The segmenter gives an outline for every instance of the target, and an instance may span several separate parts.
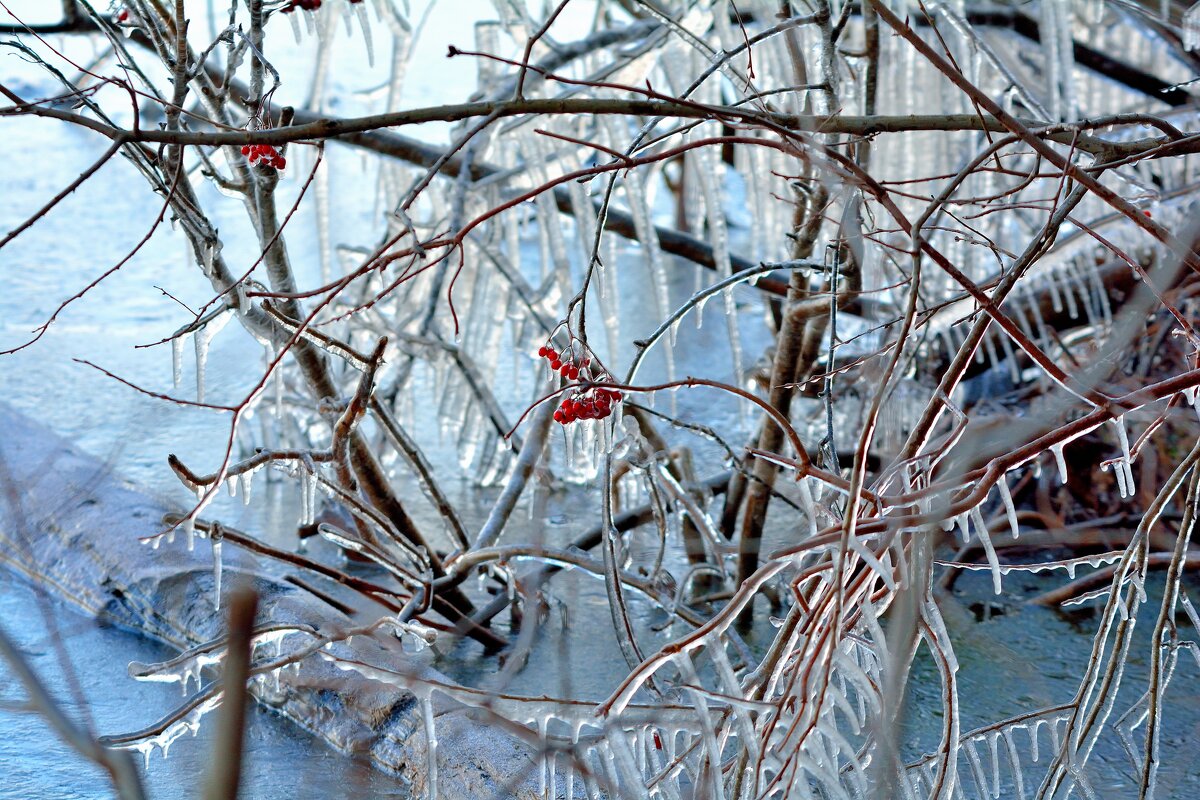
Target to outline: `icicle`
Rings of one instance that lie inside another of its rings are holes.
[[[1111,420],[1117,431],[1117,437],[1123,459],[1127,464],[1131,462],[1130,446],[1123,420],[1123,415],[1118,415]]]
[[[368,62],[368,66],[374,67],[373,41],[366,9],[364,3],[360,2],[352,5],[362,31],[365,48]]]
[[[1121,453],[1120,457],[1113,461],[1113,469],[1117,478],[1122,497],[1132,497],[1135,491],[1135,483],[1131,465],[1132,461],[1129,442],[1123,420],[1123,415],[1118,415],[1111,420],[1117,431],[1117,437]]]
[[[252,486],[252,480],[254,472],[258,470],[256,468],[247,470],[238,476],[240,485],[240,489],[243,505],[249,505]]]
[[[999,798],[1001,789],[999,757],[998,744],[999,734],[994,732],[986,738],[987,739],[992,766],[992,776],[993,786],[991,793],[994,798]]]
[[[1045,282],[1046,287],[1049,291],[1051,299],[1052,308],[1055,313],[1062,313],[1063,309],[1063,297],[1060,291],[1058,282],[1053,271],[1046,274]]]
[[[1093,264],[1087,270],[1087,275],[1091,284],[1095,290],[1096,298],[1096,303],[1099,309],[1103,324],[1106,329],[1111,327],[1112,319],[1112,309],[1107,290],[1099,273],[1097,267]]]
[[[1117,459],[1103,464],[1102,463],[1101,470],[1106,471],[1111,467],[1118,486],[1118,491],[1121,498],[1127,498],[1127,493],[1126,476],[1125,471],[1120,465]]]
[[[301,33],[300,22],[297,14],[293,12],[284,15],[289,19],[295,42],[297,45],[301,45]]]
[[[312,465],[301,465],[301,526],[310,525],[314,521],[316,514],[316,495],[317,479]]]
[[[1096,307],[1092,289],[1087,278],[1088,267],[1084,265],[1073,265],[1071,271],[1079,287],[1079,297],[1082,302],[1086,319],[1089,325],[1098,325],[1101,320],[1099,311]]]
[[[184,336],[187,334],[182,334],[172,339],[172,365],[173,385],[175,389],[178,389],[181,383],[182,375],[182,357],[184,345]],[[1194,399],[1194,388],[1192,395]]]
[[[1038,730],[1042,725],[1047,724],[1045,720],[1041,719],[1035,719],[1028,729],[1031,743],[1031,760],[1036,763],[1039,759],[1039,749]]]
[[[660,318],[666,317],[669,312],[669,296],[668,277],[657,232],[654,227],[641,176],[637,171],[626,172],[624,188],[627,202],[635,224],[636,235],[650,270],[655,313]],[[674,347],[668,347],[663,352],[666,360],[668,380],[673,380],[675,372]],[[675,393],[670,394],[672,408],[675,402]]]
[[[704,198],[710,241],[718,274],[723,279],[733,274],[729,248],[729,236],[725,218],[721,180],[724,174],[723,164],[715,158],[713,151],[707,147],[695,152],[699,174],[704,190]],[[743,368],[740,335],[737,312],[732,286],[722,292],[735,381],[739,383]],[[697,310],[697,323],[702,323],[704,310],[702,305]]]
[[[1054,456],[1059,472],[1061,483],[1066,484],[1068,479],[1068,475],[1067,466],[1064,453],[1064,445],[1059,443],[1049,446]]]
[[[1184,13],[1182,21],[1182,41],[1186,51],[1194,51],[1200,48],[1200,2],[1196,2]]]
[[[1011,770],[1017,790],[1017,797],[1020,800],[1025,800],[1026,796],[1023,780],[1022,769],[1019,759],[1017,748],[1012,736],[1012,728],[1006,728],[1003,733],[1006,748],[1010,763]]]
[[[986,350],[988,362],[991,366],[996,367],[1002,363],[995,345],[995,334],[985,334],[983,340],[983,349]]]
[[[1048,333],[1048,328],[1041,311],[1040,303],[1036,297],[1026,297],[1027,304],[1029,308],[1029,313],[1033,318],[1034,324],[1038,334],[1036,338],[1037,343],[1044,348],[1050,340]]]
[[[1000,496],[1005,509],[1005,513],[1012,532],[1012,536],[1014,540],[1019,539],[1019,527],[1017,515],[1010,490],[1007,484],[1006,475],[1002,475],[997,482],[1000,492]]]
[[[431,697],[427,694],[421,700],[427,748],[428,765],[427,786],[429,800],[437,800],[438,794],[438,767],[437,756],[438,742],[436,735],[433,709]]]
[[[195,332],[193,336],[196,359],[196,376],[197,402],[204,402],[205,392],[205,374],[207,357],[211,340],[216,336],[229,320],[229,314],[221,313]]]
[[[1005,354],[1005,359],[1009,369],[1010,376],[1014,384],[1020,384],[1021,380],[1021,375],[1020,368],[1017,362],[1017,358],[1007,334],[1000,333],[998,337]]]
[[[955,521],[959,529],[961,540],[964,544],[970,541],[970,517],[968,512],[963,512],[956,516]]]
[[[1075,293],[1072,283],[1067,273],[1066,267],[1064,267],[1061,276],[1063,280],[1064,298],[1066,302],[1066,307],[1068,315],[1072,320],[1078,319],[1079,311]]]
[[[1061,737],[1058,726],[1059,719],[1053,719],[1048,724],[1049,731],[1051,736],[1051,752],[1055,753],[1059,752],[1061,743]],[[1120,604],[1123,608],[1123,604]]]
[[[205,371],[209,340],[202,329],[195,334],[194,340],[196,359],[195,369],[197,402],[203,403],[205,398]]]
[[[798,483],[800,503],[808,519],[809,523],[810,536],[815,537],[819,531],[816,515],[816,508],[808,477],[804,477]]]
[[[971,511],[972,520],[975,526],[976,532],[984,549],[992,573],[994,593],[999,596],[1002,592],[1002,573],[997,556],[979,506],[974,506]]]
[[[237,313],[243,317],[252,311],[253,306],[252,302],[247,295],[245,285],[240,283],[235,286],[234,290],[237,306]]]
[[[1071,119],[1074,115],[1074,97],[1073,88],[1074,54],[1071,24],[1073,14],[1070,4],[1054,2],[1042,3],[1039,25],[1042,42],[1046,44],[1047,77],[1050,111],[1055,120]]]
[[[1143,603],[1147,602],[1147,595],[1144,583],[1144,574],[1135,570],[1130,575],[1130,581],[1133,585],[1135,589],[1139,603]]]
[[[221,606],[222,574],[222,542],[220,538],[213,537],[211,541],[213,564],[214,590],[214,608],[219,610]]]

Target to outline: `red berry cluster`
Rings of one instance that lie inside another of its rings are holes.
[[[266,166],[278,170],[283,170],[286,166],[286,159],[272,145],[248,145],[241,148],[242,155],[247,156],[252,166],[260,161]]]
[[[574,355],[569,349],[559,353],[547,344],[538,349],[538,356],[550,360],[550,366],[553,371],[558,372],[565,378],[572,380],[578,379],[582,371],[588,367],[592,361],[587,357],[576,363]]]
[[[554,412],[553,419],[563,425],[580,420],[596,420],[605,418],[612,413],[613,406],[620,403],[622,396],[618,391],[601,388],[595,388],[565,397],[559,408]]]
[[[560,406],[554,413],[554,420],[564,425],[580,420],[603,419],[611,414],[614,406],[620,403],[622,396],[619,391],[602,388],[590,388],[583,391],[577,391],[566,395]],[[606,374],[592,375],[590,358],[577,359],[575,353],[569,348],[560,352],[547,344],[538,349],[538,356],[548,360],[552,369],[568,380],[578,380],[582,374],[586,380],[602,380],[608,378]]]

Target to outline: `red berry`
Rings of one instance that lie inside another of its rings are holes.
[[[562,410],[556,410],[553,415],[554,420],[561,424],[565,424],[565,416]]]
[[[578,379],[580,372],[578,368],[579,367],[571,366],[568,371],[567,376],[570,380],[574,380]]]
[[[537,353],[539,357],[545,357],[548,353],[548,347],[543,346],[538,349]]]
[[[550,361],[550,366],[553,371],[558,371],[562,365],[560,361],[556,357]]]

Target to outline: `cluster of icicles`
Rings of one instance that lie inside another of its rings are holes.
[[[288,0],[280,10],[291,22],[293,33],[297,44],[301,43],[301,30],[298,18],[303,18],[309,33],[325,38],[328,26],[325,19],[333,19],[328,14],[336,13],[331,8],[340,7],[343,11],[347,34],[352,36],[352,19],[356,18],[360,27],[369,63],[373,63],[373,44],[369,20],[365,7],[364,0]],[[386,15],[391,15],[390,0],[374,0],[374,6],[377,19],[384,20]],[[306,13],[297,14],[298,10]]]
[[[298,676],[305,658],[317,653],[327,654],[337,644],[351,644],[355,636],[369,636],[385,630],[400,638],[408,652],[419,652],[436,640],[437,632],[418,623],[401,621],[393,617],[383,617],[373,623],[346,631],[336,636],[323,636],[314,628],[304,625],[275,625],[258,630],[251,636],[251,647],[252,669],[251,690],[259,694],[279,694],[283,689],[283,678],[287,672]],[[219,670],[227,654],[224,639],[198,646],[169,661],[149,665],[133,662],[128,667],[130,676],[141,681],[179,684],[185,697],[191,682],[196,684],[196,695],[168,723],[126,736],[105,737],[103,741],[108,746],[136,751],[142,754],[148,768],[150,756],[158,749],[167,758],[171,745],[186,733],[197,734],[203,717],[221,705],[223,694],[217,683],[202,685],[204,670]],[[285,652],[284,643],[288,637],[302,637],[299,645]]]

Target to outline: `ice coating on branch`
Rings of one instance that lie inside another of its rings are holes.
[[[149,769],[150,758],[156,748],[161,750],[165,760],[167,758],[169,749],[173,742],[189,732],[194,735],[198,732],[202,718],[211,711],[220,706],[223,694],[217,691],[213,696],[207,699],[178,720],[172,723],[156,735],[128,743],[111,745],[119,749],[135,750],[143,756],[146,769]]]

